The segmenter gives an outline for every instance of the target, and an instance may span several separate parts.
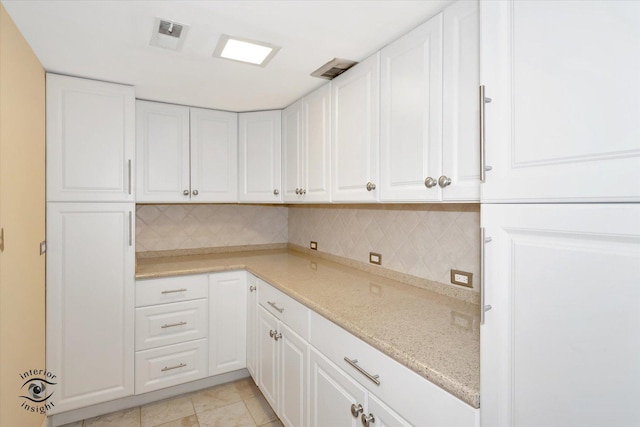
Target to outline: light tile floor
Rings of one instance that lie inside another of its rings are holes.
[[[283,426],[250,377],[237,381],[217,386],[211,388],[142,406],[89,419],[66,425],[63,427],[279,427]]]

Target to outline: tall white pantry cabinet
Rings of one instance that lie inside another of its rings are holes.
[[[637,330],[640,320],[640,3],[625,1],[480,1],[481,45],[481,83],[484,87],[484,119],[486,181],[481,187],[481,210],[483,261],[481,348],[481,422],[483,427],[545,426],[628,427],[640,425],[640,335]]]
[[[50,415],[130,395],[134,393],[134,289],[135,251],[133,240],[135,233],[134,172],[135,96],[133,87],[56,75],[47,74],[47,232],[46,305],[46,367],[59,379],[51,399]]]

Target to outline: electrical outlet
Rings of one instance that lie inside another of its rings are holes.
[[[317,250],[317,242],[315,241],[310,241],[310,249],[315,250]]]
[[[472,280],[473,274],[471,273],[452,269],[450,273],[450,277],[451,283],[462,286],[472,288],[473,286]]]
[[[381,258],[382,258],[381,254],[377,253],[370,252],[369,257],[369,262],[373,264],[380,265],[381,265]]]

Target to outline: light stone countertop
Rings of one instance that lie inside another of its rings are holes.
[[[479,408],[479,306],[317,257],[290,250],[268,250],[243,252],[137,258],[136,279],[142,279],[245,269],[353,334],[475,408]]]

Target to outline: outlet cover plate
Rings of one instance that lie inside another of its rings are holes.
[[[317,250],[317,242],[315,241],[310,241],[310,249],[315,250]]]
[[[369,262],[376,265],[381,265],[382,254],[370,252],[369,257]]]
[[[450,272],[450,279],[452,284],[454,284],[470,288],[473,288],[473,280],[472,282],[473,275],[472,273],[451,269]]]

